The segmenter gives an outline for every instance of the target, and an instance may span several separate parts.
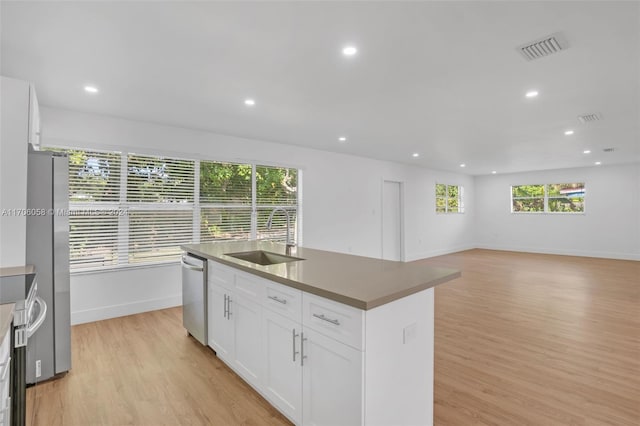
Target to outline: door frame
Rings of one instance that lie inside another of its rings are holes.
[[[380,188],[381,192],[380,201],[381,199],[380,222],[381,241],[380,250],[380,258],[384,260],[384,207],[385,203],[384,194],[384,187],[386,182],[399,184],[399,210],[400,230],[399,228],[400,236],[400,261],[405,262],[405,254],[406,256],[405,246],[405,182],[397,179],[387,178],[382,178]]]

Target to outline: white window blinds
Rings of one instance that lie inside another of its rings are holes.
[[[121,154],[117,152],[108,152],[73,150],[67,150],[69,162],[69,235],[70,263],[71,269],[111,266],[118,264],[119,233],[118,233],[121,214],[119,207],[121,172]]]
[[[87,150],[47,148],[46,149],[68,152],[70,176],[70,258],[71,270],[110,268],[120,265],[162,262],[179,258],[181,244],[185,243],[240,239],[270,239],[284,242],[286,231],[285,215],[280,211],[275,214],[271,230],[266,229],[267,218],[274,208],[284,208],[290,213],[290,235],[297,239],[298,199],[298,169],[173,158],[127,153],[91,151]]]
[[[271,230],[267,229],[267,221],[273,209],[279,207],[285,209],[289,215],[289,230],[291,238],[296,242],[298,193],[297,176],[298,178],[298,169],[270,167],[266,166],[256,166],[257,218],[257,239],[267,239],[281,242],[285,242],[287,231],[286,215],[280,210],[273,215]]]

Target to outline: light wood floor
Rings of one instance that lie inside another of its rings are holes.
[[[483,250],[474,250],[425,260],[424,263],[462,268],[463,277],[435,289],[435,422],[436,426],[506,425],[625,425],[640,426],[640,262],[515,253]],[[28,388],[28,424],[48,426],[59,425],[280,425],[289,423],[216,358],[211,351],[184,335],[179,308],[165,310],[72,327],[73,370],[64,378]]]

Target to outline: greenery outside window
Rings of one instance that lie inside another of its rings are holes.
[[[464,213],[463,192],[463,186],[440,184],[436,184],[435,188],[436,200],[436,213]]]
[[[512,213],[583,213],[585,206],[585,183],[556,183],[558,184],[520,185],[511,187],[511,209]]]
[[[109,268],[130,264],[146,264],[179,259],[181,244],[206,241],[262,239],[284,241],[287,229],[284,213],[274,216],[272,230],[266,230],[266,220],[274,208],[283,207],[290,213],[290,234],[297,237],[298,187],[298,169],[198,160],[182,159],[117,152],[106,152],[75,149],[43,148],[49,150],[66,152],[69,158],[70,222],[70,266],[72,271]]]

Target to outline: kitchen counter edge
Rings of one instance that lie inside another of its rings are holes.
[[[286,278],[272,273],[247,266],[242,263],[218,257],[202,251],[197,248],[200,244],[182,245],[182,250],[200,257],[217,262],[266,279],[322,297],[360,309],[365,310],[369,310],[386,304],[402,298],[436,286],[455,279],[461,277],[461,272],[454,270],[449,274],[403,290],[395,291],[375,299],[366,301],[331,291],[326,290],[322,288]]]

